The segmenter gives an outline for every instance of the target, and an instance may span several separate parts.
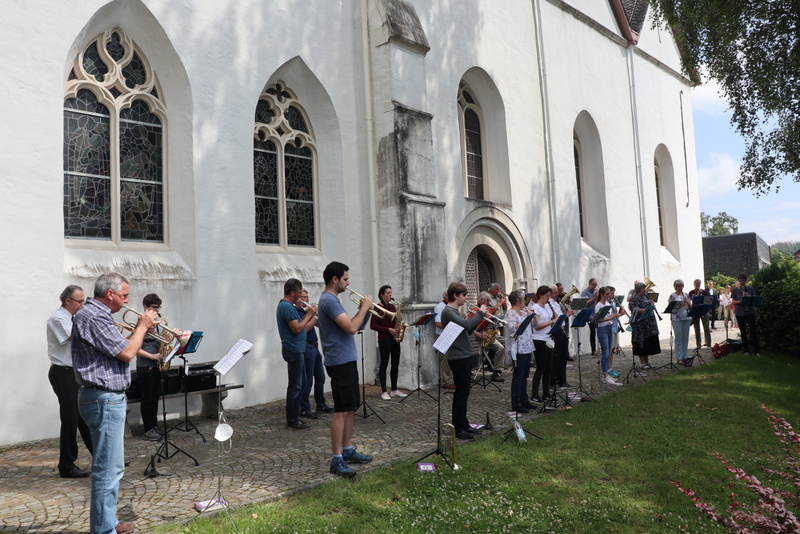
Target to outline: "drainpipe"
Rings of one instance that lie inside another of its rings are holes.
[[[535,30],[537,34],[537,60],[540,84],[540,97],[543,116],[543,135],[545,146],[545,156],[547,179],[547,190],[549,209],[549,216],[554,268],[554,279],[558,280],[562,279],[561,268],[561,262],[560,241],[558,237],[556,193],[555,176],[552,148],[552,138],[546,66],[544,55],[544,40],[542,26],[541,3],[537,0],[532,0]]]
[[[647,219],[644,200],[644,190],[642,170],[642,159],[640,141],[640,133],[638,121],[638,110],[634,69],[634,49],[632,44],[627,45],[627,66],[629,82],[629,93],[633,134],[633,144],[635,159],[635,173],[636,177],[640,219],[640,228],[641,240],[643,248],[643,271],[648,278],[650,274],[649,267],[649,249],[647,235]]]
[[[369,33],[368,0],[362,0],[361,5],[362,31],[362,47],[363,69],[365,101],[365,112],[367,127],[367,140],[366,144],[367,156],[367,177],[370,220],[369,226],[371,247],[371,255],[373,282],[380,282],[378,247],[378,227],[376,197],[376,178],[374,140],[375,131],[374,124],[374,115],[372,103],[373,95],[372,81],[373,77]]]

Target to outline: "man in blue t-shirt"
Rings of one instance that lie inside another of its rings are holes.
[[[286,418],[288,427],[295,429],[307,429],[311,427],[300,419],[300,395],[304,374],[304,355],[306,343],[306,330],[313,327],[313,320],[317,312],[315,307],[309,305],[304,317],[294,305],[300,296],[302,289],[302,283],[298,280],[293,278],[286,281],[284,288],[284,296],[279,303],[277,309],[277,324],[282,346],[282,355],[287,364],[288,378],[286,409]]]
[[[366,315],[373,305],[372,299],[369,295],[362,298],[355,316],[349,318],[338,297],[349,286],[349,267],[339,262],[332,262],[324,269],[323,276],[326,288],[319,300],[319,326],[326,370],[330,378],[334,405],[334,414],[331,425],[331,441],[333,457],[330,466],[331,473],[347,477],[356,476],[356,471],[349,467],[347,463],[369,463],[373,457],[359,453],[353,448],[352,441],[354,414],[360,403],[357,352],[354,336],[365,322]]]

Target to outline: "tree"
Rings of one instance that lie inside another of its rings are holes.
[[[701,233],[705,237],[729,235],[738,233],[738,220],[734,217],[729,215],[725,212],[719,212],[714,218],[701,211]]]
[[[739,187],[752,189],[759,196],[779,189],[778,181],[786,176],[800,183],[800,12],[797,1],[731,0],[649,0],[654,18],[654,25],[671,29],[680,46],[684,72],[698,82],[700,70],[717,82],[732,112],[732,125],[746,139],[746,149],[740,171]]]

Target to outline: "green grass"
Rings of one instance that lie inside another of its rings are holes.
[[[758,467],[785,468],[782,452],[759,404],[764,402],[798,429],[800,359],[766,353],[762,359],[736,355],[621,391],[526,424],[526,428],[546,439],[520,443],[514,438],[501,445],[502,435],[485,438],[457,449],[462,470],[452,471],[439,460],[437,473],[418,473],[412,460],[358,475],[354,481],[338,480],[275,502],[242,507],[230,512],[240,532],[441,533],[451,532],[626,533],[726,532],[705,516],[669,482],[681,481],[719,509],[727,508],[729,474],[711,452],[719,452],[735,465],[778,487],[780,483]],[[224,513],[184,525],[164,528],[184,534],[232,532],[231,524]],[[754,502],[749,490],[736,482],[737,498],[744,502]]]

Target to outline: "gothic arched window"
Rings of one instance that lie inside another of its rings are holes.
[[[65,85],[64,118],[64,238],[102,240],[118,244],[125,242],[165,243],[164,126],[166,114],[158,81],[138,47],[118,28],[97,37],[76,57]]]
[[[268,87],[261,95],[256,106],[254,140],[255,233],[257,245],[271,245],[285,247],[317,247],[316,229],[315,168],[316,149],[313,134],[295,94],[280,81]]]
[[[477,101],[466,84],[462,83],[459,89],[458,105],[459,104],[461,132],[463,165],[465,175],[466,195],[469,198],[482,200],[487,198],[485,187],[484,172],[485,168],[483,142],[482,111]]]

